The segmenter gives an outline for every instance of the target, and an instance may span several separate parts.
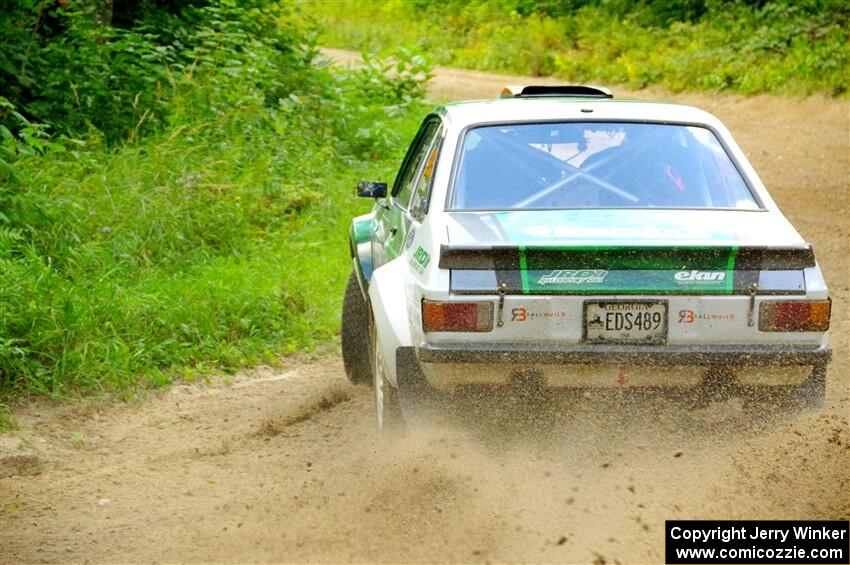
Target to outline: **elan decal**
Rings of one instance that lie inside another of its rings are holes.
[[[608,273],[606,270],[555,270],[540,277],[538,281],[539,285],[556,284],[571,284],[594,283],[598,284],[603,282]]]
[[[726,278],[726,273],[722,271],[705,271],[692,270],[688,271],[680,271],[674,274],[674,279],[681,284],[708,283],[719,282],[725,282]]]

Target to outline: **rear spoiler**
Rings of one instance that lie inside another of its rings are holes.
[[[440,269],[481,270],[576,269],[641,270],[679,270],[688,269],[711,270],[715,269],[760,271],[765,270],[798,270],[815,266],[814,254],[810,243],[798,246],[769,247],[763,246],[608,246],[583,247],[579,246],[559,247],[507,246],[441,246],[439,265]]]
[[[500,94],[500,98],[556,97],[596,98],[599,99],[614,98],[610,90],[604,87],[588,85],[509,85],[504,87]]]

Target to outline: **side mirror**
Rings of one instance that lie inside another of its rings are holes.
[[[359,181],[357,184],[357,196],[365,198],[383,198],[387,196],[387,183],[368,181]]]

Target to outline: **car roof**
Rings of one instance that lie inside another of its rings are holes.
[[[577,97],[548,97],[506,98],[459,102],[439,106],[434,112],[440,115],[454,128],[462,129],[470,126],[491,123],[518,122],[570,121],[574,120],[593,121],[634,121],[688,123],[706,125],[715,127],[720,125],[719,121],[709,113],[695,107],[669,102]]]

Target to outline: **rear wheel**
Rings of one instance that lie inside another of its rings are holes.
[[[357,384],[371,384],[373,380],[370,352],[371,343],[369,338],[370,326],[369,307],[361,292],[355,273],[353,271],[348,280],[344,296],[341,325],[341,344],[342,354],[346,375],[351,382]]]

